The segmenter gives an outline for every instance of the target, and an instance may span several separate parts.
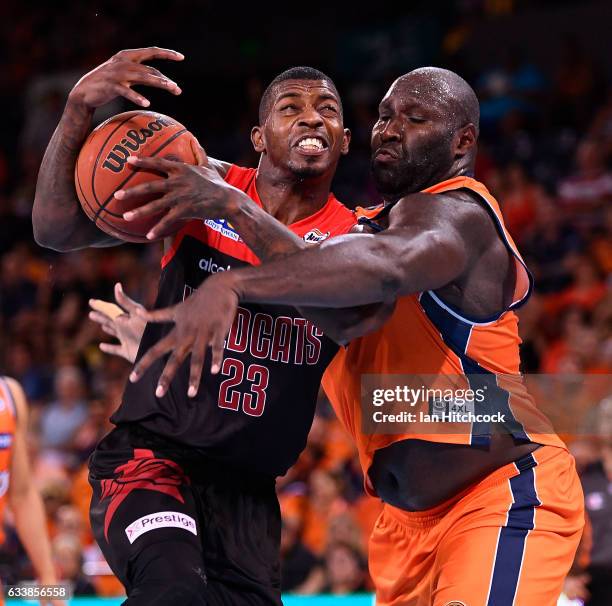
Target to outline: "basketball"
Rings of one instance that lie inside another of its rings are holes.
[[[125,201],[116,199],[113,194],[118,190],[131,187],[150,181],[165,178],[162,174],[133,167],[127,161],[131,154],[141,157],[161,157],[193,164],[198,163],[191,145],[196,143],[192,134],[181,124],[172,118],[158,113],[138,110],[115,115],[95,128],[85,142],[79,154],[75,169],[75,186],[82,209],[95,224],[106,233],[121,240],[138,243],[149,242],[145,235],[160,219],[164,212],[129,222],[123,219],[123,214],[154,199],[157,195],[143,196]]]

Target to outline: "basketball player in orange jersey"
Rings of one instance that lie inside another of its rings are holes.
[[[29,557],[38,576],[39,583],[43,585],[56,585],[57,580],[52,559],[42,500],[33,482],[27,454],[27,402],[21,386],[13,379],[6,377],[0,377],[0,544],[5,540],[2,528],[5,505],[9,505],[13,514],[17,534]],[[40,605],[65,606],[65,602],[60,600],[43,600]],[[4,603],[0,594],[0,604]]]
[[[217,372],[223,357],[219,345],[228,332],[236,306],[246,301],[318,306],[333,309],[350,306],[395,304],[390,319],[378,329],[353,340],[335,356],[324,378],[324,386],[338,415],[357,443],[367,491],[386,502],[369,543],[370,568],[380,606],[486,606],[552,606],[557,602],[583,528],[583,497],[572,457],[515,379],[519,373],[519,336],[515,310],[529,298],[532,279],[504,224],[499,206],[484,185],[473,179],[479,117],[479,104],[471,87],[458,74],[437,68],[421,68],[397,79],[379,105],[379,118],[372,131],[372,171],[385,203],[376,209],[358,212],[364,233],[347,235],[261,266],[215,276],[183,303],[164,310],[140,312],[148,321],[175,322],[173,330],[138,361],[131,378],[136,381],[155,359],[172,347],[184,356],[191,352],[193,386],[199,379],[203,348],[212,347],[212,373]],[[362,422],[374,410],[371,402],[360,403],[362,375],[458,375],[473,388],[489,390],[480,412],[497,413],[500,423],[478,420],[453,424],[453,431],[428,432],[422,425],[406,423],[393,435],[386,429],[363,431]],[[168,365],[159,379],[163,386],[172,381],[173,365]]]
[[[329,311],[316,325],[293,306],[246,306],[239,308],[221,374],[209,377],[187,395],[190,368],[184,364],[171,388],[155,390],[160,369],[152,369],[146,380],[126,387],[120,406],[111,419],[116,426],[98,445],[90,461],[90,482],[94,488],[90,516],[95,536],[110,566],[126,587],[129,606],[249,604],[253,606],[280,604],[280,516],[274,478],[285,473],[305,446],[323,371],[339,347],[324,331]],[[252,143],[261,156],[258,169],[243,168],[200,156],[199,167],[162,159],[142,159],[133,166],[164,172],[168,179],[116,193],[124,199],[138,191],[159,194],[159,198],[127,216],[169,210],[152,230],[152,237],[167,236],[157,301],[158,308],[177,303],[211,276],[287,254],[323,239],[346,233],[355,223],[354,215],[331,194],[330,187],[340,156],[348,151],[350,133],[344,129],[341,100],[331,79],[313,68],[292,68],[274,79],[261,98],[259,123],[252,131]],[[81,79],[70,94],[63,117],[47,149],[39,175],[33,214],[34,232],[38,243],[60,250],[120,244],[96,229],[79,207],[74,186],[74,167],[79,149],[88,134],[94,109],[121,95],[145,107],[147,101],[129,87],[143,83],[178,94],[178,86],[144,63],[152,59],[182,59],[175,51],[151,48],[122,51]],[[169,328],[149,323],[140,338],[140,353],[162,338]],[[226,184],[236,198],[215,197],[220,184]],[[349,330],[351,314],[341,311],[343,325]],[[171,222],[192,218],[177,229]],[[339,341],[346,333],[329,332]]]

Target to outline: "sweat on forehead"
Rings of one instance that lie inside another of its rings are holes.
[[[412,71],[398,78],[391,87],[388,94],[410,95],[417,98],[421,98],[447,111],[459,121],[465,123],[470,122],[478,128],[480,113],[478,100],[473,89],[461,76],[449,70],[433,67],[424,67]]]

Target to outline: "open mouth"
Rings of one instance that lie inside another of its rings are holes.
[[[317,155],[323,153],[329,147],[327,142],[322,137],[316,136],[303,136],[296,142],[295,147],[301,152],[308,155]]]

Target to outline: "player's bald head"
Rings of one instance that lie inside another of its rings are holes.
[[[454,130],[472,123],[478,132],[480,113],[479,104],[476,94],[472,88],[461,76],[449,70],[435,67],[422,67],[414,70],[398,78],[393,84],[387,94],[407,95],[418,98],[439,108],[448,118],[450,127]]]
[[[379,105],[379,118],[372,131],[372,169],[377,188],[388,200],[424,189],[454,176],[473,174],[477,147],[479,116],[479,105],[474,91],[465,80],[455,73],[441,68],[427,67],[414,70],[398,78],[392,85]]]

